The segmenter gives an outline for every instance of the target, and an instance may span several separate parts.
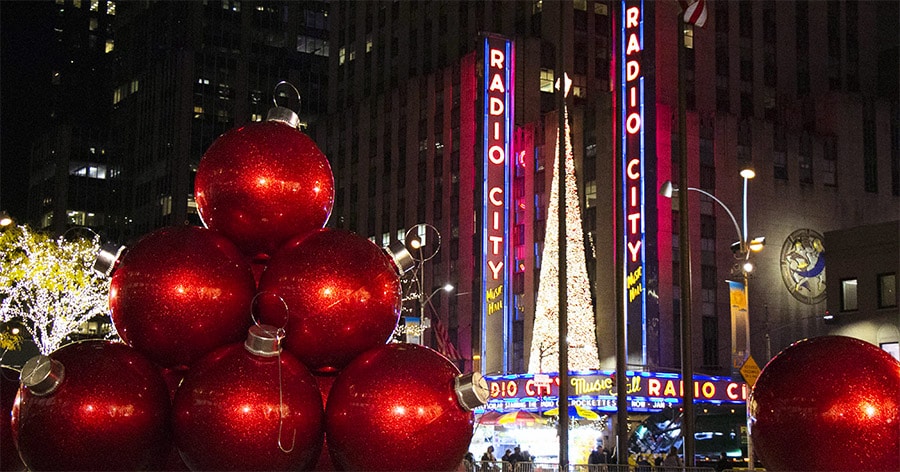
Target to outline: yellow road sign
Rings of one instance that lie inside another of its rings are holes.
[[[740,373],[747,384],[751,387],[753,387],[760,373],[760,368],[751,356],[748,356],[747,360],[745,361],[740,369]]]

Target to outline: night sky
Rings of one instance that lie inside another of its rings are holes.
[[[24,219],[26,212],[26,199],[30,142],[46,128],[49,120],[48,93],[42,92],[49,83],[50,65],[46,59],[49,50],[48,43],[53,37],[52,28],[47,20],[48,14],[55,5],[48,1],[2,1],[0,5],[0,85],[0,210],[6,210],[19,221]]]

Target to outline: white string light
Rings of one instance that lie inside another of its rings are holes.
[[[91,270],[99,249],[99,239],[69,241],[61,237],[53,239],[43,234],[33,232],[23,225],[2,233],[0,239],[0,321],[6,322],[18,318],[30,332],[40,352],[46,356],[67,342],[67,338],[78,330],[80,326],[94,317],[108,313],[109,280]],[[113,327],[109,337],[117,335]]]
[[[565,173],[567,289],[568,349],[569,370],[589,370],[599,368],[599,358],[596,339],[595,317],[590,295],[590,284],[587,274],[581,213],[578,201],[574,162],[568,119],[566,115],[565,138]],[[558,370],[559,287],[558,283],[559,261],[558,209],[560,202],[558,187],[558,165],[559,153],[558,148],[554,161],[551,188],[547,213],[546,228],[540,274],[531,352],[528,373]]]

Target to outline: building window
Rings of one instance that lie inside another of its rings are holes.
[[[865,103],[863,113],[863,150],[864,172],[864,188],[866,192],[873,193],[878,193],[877,157],[876,138],[876,130],[874,106],[870,103]]]
[[[897,295],[896,290],[897,288],[895,272],[890,274],[880,274],[878,277],[878,304],[879,308],[893,307],[897,307]]]
[[[858,280],[854,278],[855,279],[849,279],[841,280],[841,311],[854,311],[858,309],[857,292]]]
[[[824,142],[823,167],[823,181],[824,185],[833,187],[837,186],[837,165],[837,148],[835,140],[836,139],[830,138]]]
[[[808,184],[813,182],[812,155],[812,149],[811,138],[808,134],[804,134],[800,139],[798,152],[799,170],[799,182]]]
[[[718,366],[719,362],[718,353],[718,319],[714,316],[703,316],[702,321],[703,343],[702,347],[703,351],[703,365],[709,367]]]

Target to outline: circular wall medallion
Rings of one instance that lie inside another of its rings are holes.
[[[799,229],[789,235],[782,246],[780,262],[782,278],[786,287],[793,297],[802,302],[811,305],[824,301],[826,296],[825,262],[824,237],[819,233],[810,229]]]

